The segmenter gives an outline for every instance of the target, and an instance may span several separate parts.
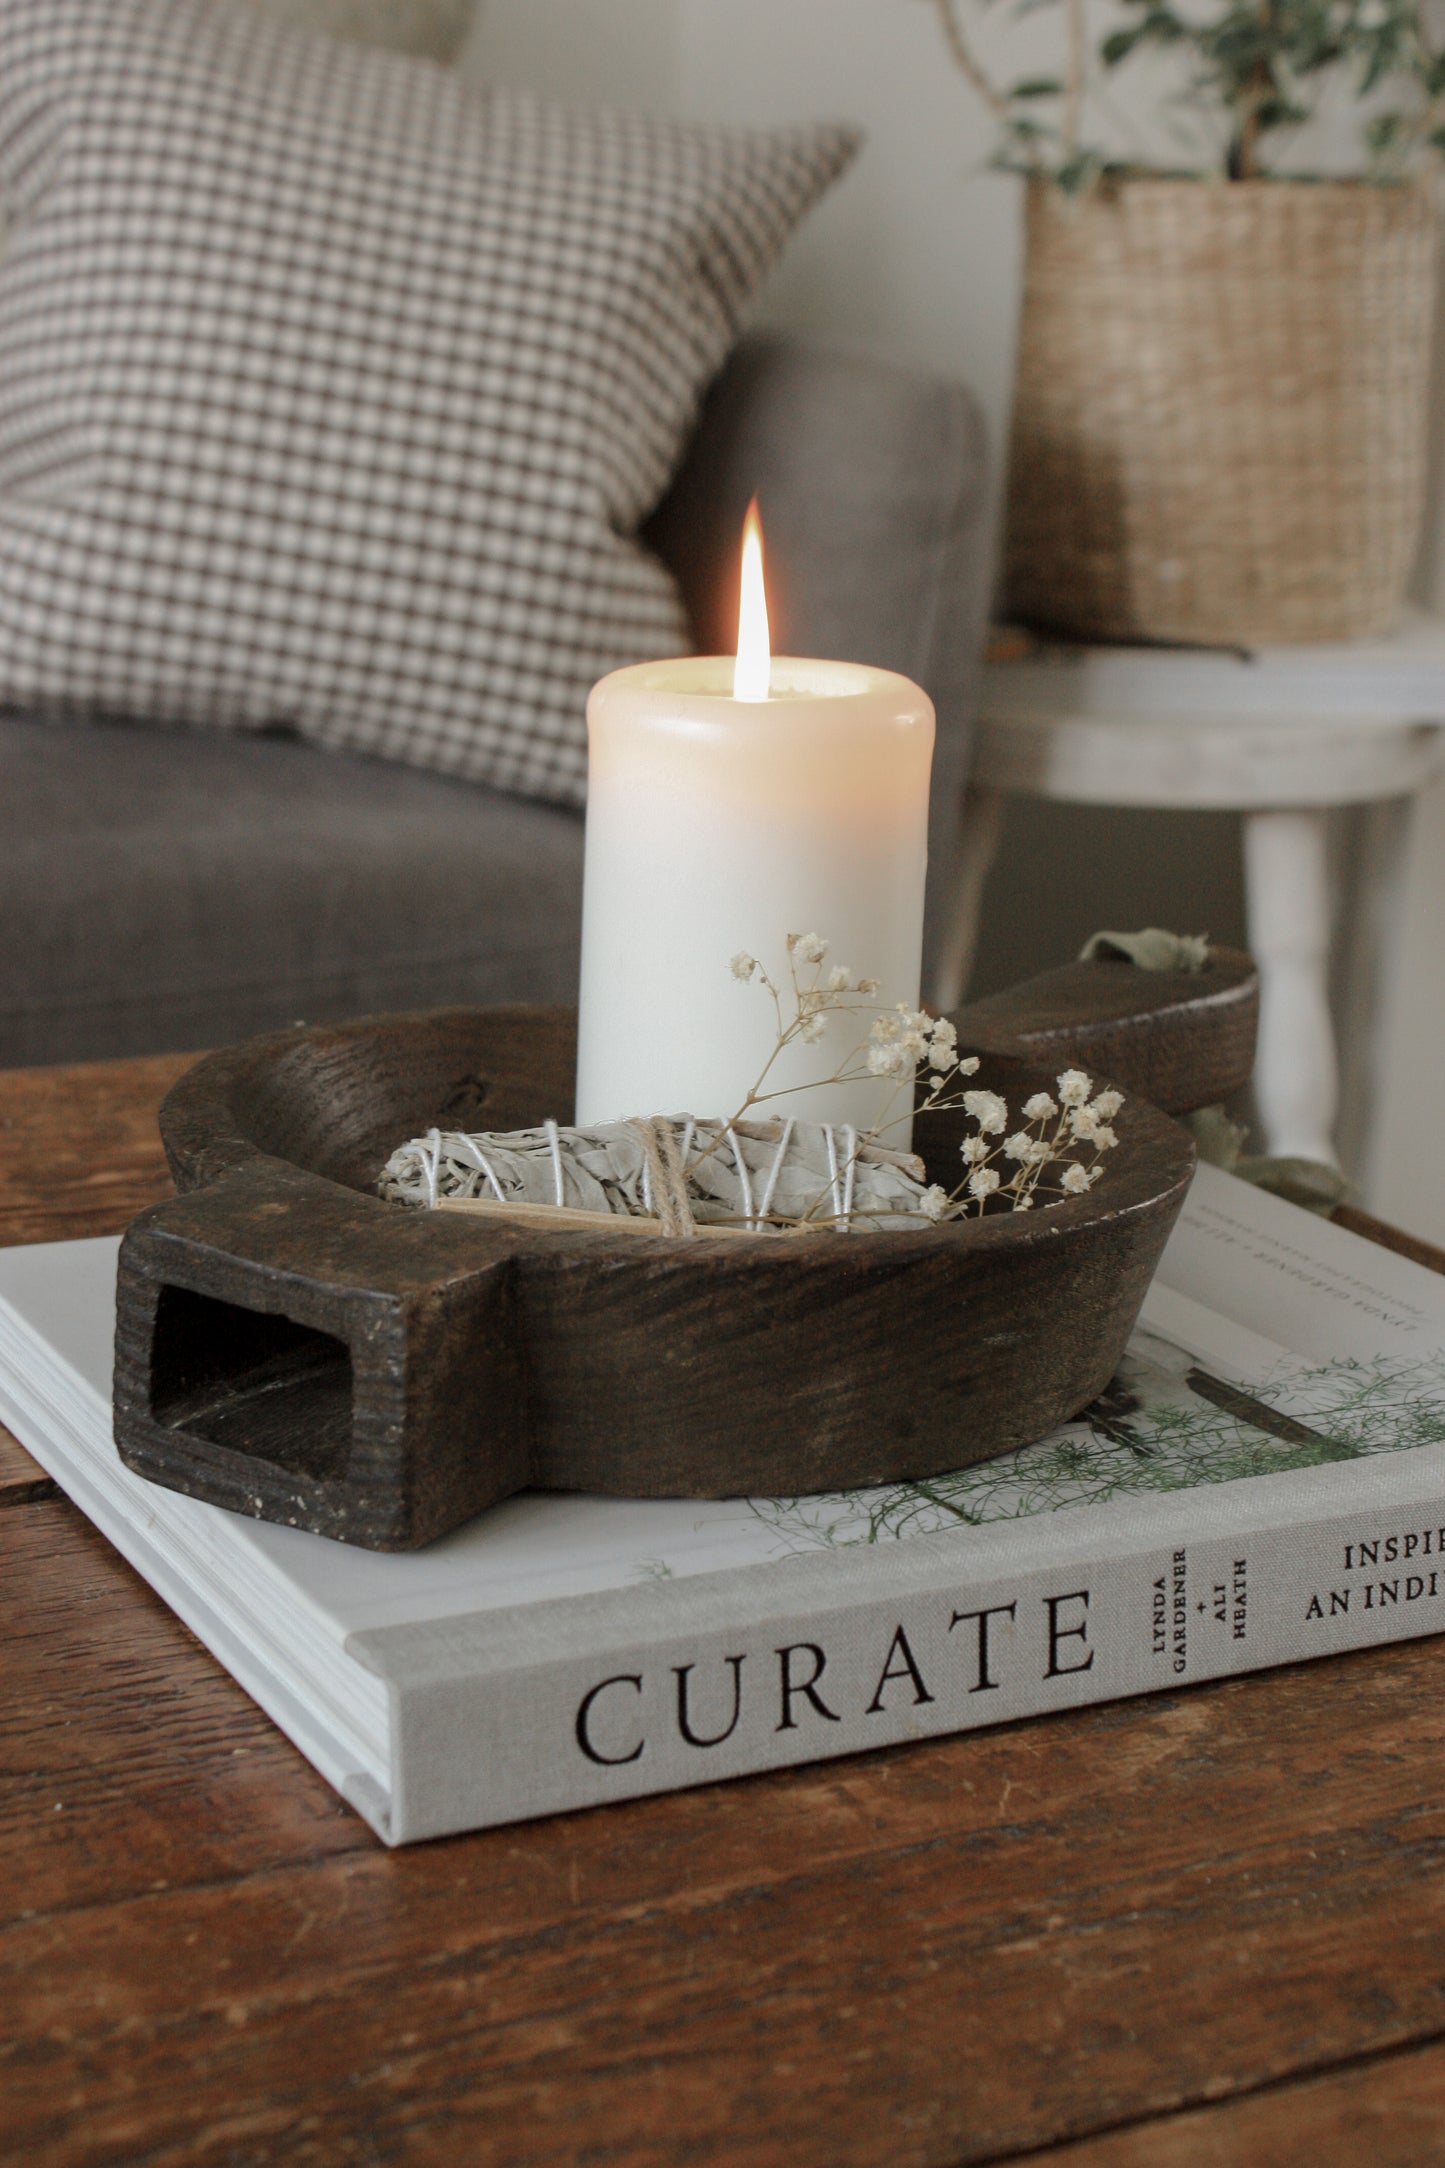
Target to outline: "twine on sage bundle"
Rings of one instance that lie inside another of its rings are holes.
[[[678,1237],[695,1237],[698,1231],[688,1192],[685,1163],[695,1125],[689,1118],[680,1147],[673,1122],[663,1118],[632,1119],[627,1126],[636,1134],[642,1146],[644,1202],[651,1213],[657,1217],[662,1234]]]

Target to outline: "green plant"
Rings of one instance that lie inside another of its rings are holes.
[[[1321,97],[1335,85],[1361,103],[1362,168],[1373,180],[1394,181],[1409,177],[1445,154],[1445,51],[1434,48],[1419,0],[1205,0],[1191,9],[1169,0],[1105,0],[1107,19],[1096,32],[1088,19],[1088,0],[1011,0],[1015,19],[1055,6],[1062,14],[1062,67],[1001,84],[985,67],[960,21],[959,0],[933,0],[954,60],[997,120],[1001,139],[995,163],[1007,169],[1048,176],[1072,194],[1106,175],[1145,171],[1211,175],[1233,181],[1283,176],[1278,161],[1287,141],[1314,117]],[[1086,127],[1096,119],[1117,137],[1119,116],[1109,102],[1109,79],[1126,63],[1149,54],[1161,55],[1170,83],[1164,98],[1172,116],[1192,119],[1194,140],[1180,161],[1130,157],[1086,140]]]

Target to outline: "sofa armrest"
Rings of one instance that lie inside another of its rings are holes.
[[[741,344],[709,393],[688,457],[646,532],[681,584],[701,651],[729,653],[735,644],[740,530],[748,499],[758,492],[767,542],[769,599],[775,652],[863,661],[900,671],[924,685],[937,707],[938,734],[933,773],[924,993],[930,990],[943,910],[951,887],[989,585],[986,449],[978,408],[963,385],[774,335],[754,335]]]

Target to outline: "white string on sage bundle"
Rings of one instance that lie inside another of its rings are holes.
[[[389,1160],[380,1181],[380,1194],[395,1202],[434,1207],[472,1203],[533,1213],[542,1210],[640,1220],[671,1236],[727,1231],[757,1234],[825,1230],[874,1231],[919,1221],[928,1187],[922,1161],[862,1138],[852,1126],[800,1122],[793,1117],[750,1123],[655,1117],[586,1128],[562,1128],[554,1122],[518,1132],[477,1135],[434,1129],[402,1146]]]
[[[829,943],[816,933],[787,937],[789,987],[780,986],[755,957],[740,951],[730,962],[733,977],[758,983],[774,1001],[778,1027],[775,1048],[737,1113],[727,1120],[650,1115],[582,1129],[548,1119],[538,1128],[507,1133],[429,1132],[400,1146],[382,1171],[380,1195],[400,1204],[485,1211],[586,1226],[606,1217],[683,1240],[703,1233],[752,1235],[884,1231],[1002,1210],[1022,1211],[1086,1194],[1101,1177],[1103,1156],[1119,1142],[1112,1124],[1124,1098],[1073,1068],[1058,1074],[1055,1093],[1033,1092],[1014,1116],[1002,1094],[970,1085],[980,1058],[958,1053],[954,1025],[903,1005],[879,1008],[876,983],[825,963]],[[817,1044],[828,1013],[857,1013],[867,1030],[824,1084],[880,1077],[918,1114],[957,1110],[970,1125],[959,1147],[963,1171],[953,1188],[929,1179],[922,1159],[886,1147],[887,1112],[870,1131],[761,1113],[765,1103],[799,1087],[769,1088],[775,1062],[790,1043]]]

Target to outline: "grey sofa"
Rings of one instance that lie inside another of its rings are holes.
[[[297,1021],[451,1003],[575,999],[581,898],[582,820],[574,814],[421,771],[318,751],[286,737],[164,732],[137,722],[78,725],[0,714],[0,1065],[24,1065],[203,1047]],[[747,497],[760,489],[769,548],[770,593],[777,651],[873,661],[913,675],[934,695],[940,724],[934,774],[930,920],[935,929],[946,887],[985,601],[983,440],[975,406],[961,387],[777,338],[753,338],[741,347],[713,389],[685,465],[649,532],[684,587],[701,649],[730,651],[733,629],[722,621]]]

